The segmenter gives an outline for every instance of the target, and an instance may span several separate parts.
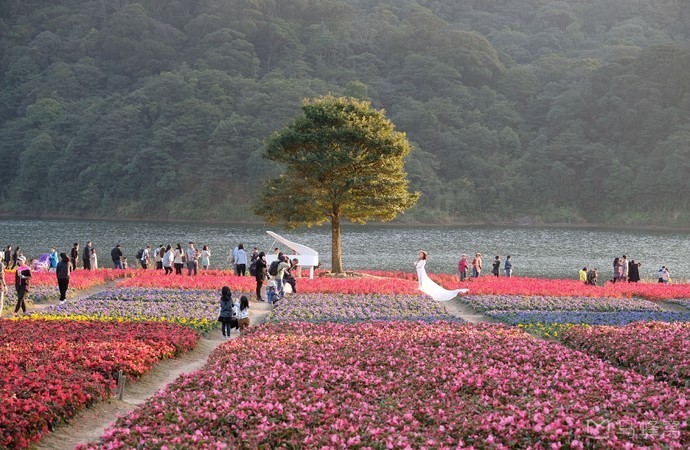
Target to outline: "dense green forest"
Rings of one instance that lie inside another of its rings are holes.
[[[690,2],[686,0],[73,0],[62,1],[0,0],[0,214],[212,220],[254,220],[250,208],[264,180],[280,170],[260,157],[264,142],[299,112],[302,99],[330,93],[370,99],[375,107],[384,108],[399,130],[406,132],[414,148],[407,162],[412,188],[422,194],[417,206],[402,218],[409,221],[456,222],[526,221],[690,225]]]

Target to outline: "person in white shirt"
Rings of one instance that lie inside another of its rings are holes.
[[[162,260],[162,265],[166,275],[171,274],[173,270],[172,267],[174,256],[173,250],[171,245],[167,245]]]
[[[203,270],[208,270],[208,269],[210,265],[210,259],[211,253],[209,248],[208,245],[204,245],[201,252],[201,265]]]
[[[175,270],[175,275],[182,275],[182,270],[184,265],[183,258],[184,252],[182,248],[180,243],[178,243],[174,251],[173,262]]]
[[[249,302],[247,297],[243,295],[240,298],[240,303],[239,307],[238,316],[239,327],[240,333],[244,330],[249,327],[250,323],[249,314]]]
[[[187,262],[188,276],[192,275],[196,276],[198,272],[198,261],[199,253],[195,247],[193,242],[189,242],[189,246],[186,251],[186,258]]]

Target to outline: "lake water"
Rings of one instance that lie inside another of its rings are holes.
[[[372,269],[413,271],[413,263],[420,249],[429,251],[428,271],[432,273],[455,273],[460,254],[472,255],[478,251],[484,255],[485,271],[494,255],[512,255],[514,275],[556,278],[574,278],[583,266],[599,268],[603,278],[611,276],[613,257],[624,255],[642,262],[641,273],[643,278],[652,279],[661,265],[666,265],[676,281],[687,281],[690,277],[690,233],[681,231],[492,227],[479,226],[445,227],[345,226],[342,234],[343,262],[346,269]],[[74,242],[84,243],[91,239],[99,253],[99,265],[110,266],[110,251],[115,243],[121,243],[129,260],[134,261],[137,250],[148,244],[155,246],[165,243],[182,243],[184,247],[191,240],[198,244],[208,244],[212,251],[212,266],[225,267],[228,252],[241,241],[248,250],[255,246],[268,252],[273,245],[273,239],[264,232],[273,228],[259,225],[216,225],[134,222],[57,220],[6,220],[0,220],[0,245],[20,245],[27,256],[36,257],[54,245],[61,251],[68,252]],[[288,239],[308,246],[318,251],[324,268],[330,267],[330,227],[295,230],[274,230]]]

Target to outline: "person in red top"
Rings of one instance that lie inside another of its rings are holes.
[[[469,266],[469,265],[466,254],[462,254],[461,258],[459,262],[458,267],[460,282],[466,281],[465,280],[467,276],[467,270]]]
[[[23,313],[26,314],[25,296],[29,290],[29,284],[31,277],[31,269],[26,263],[26,258],[22,255],[17,259],[21,266],[16,270],[15,277],[15,286],[17,293],[17,304],[14,311],[14,315],[16,316],[21,308]]]

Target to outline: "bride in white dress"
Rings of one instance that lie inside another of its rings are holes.
[[[459,294],[469,292],[468,289],[447,290],[437,284],[429,278],[425,270],[425,266],[427,259],[427,253],[424,251],[420,251],[419,258],[415,263],[419,284],[418,289],[432,298],[437,301],[448,301],[454,298]]]

